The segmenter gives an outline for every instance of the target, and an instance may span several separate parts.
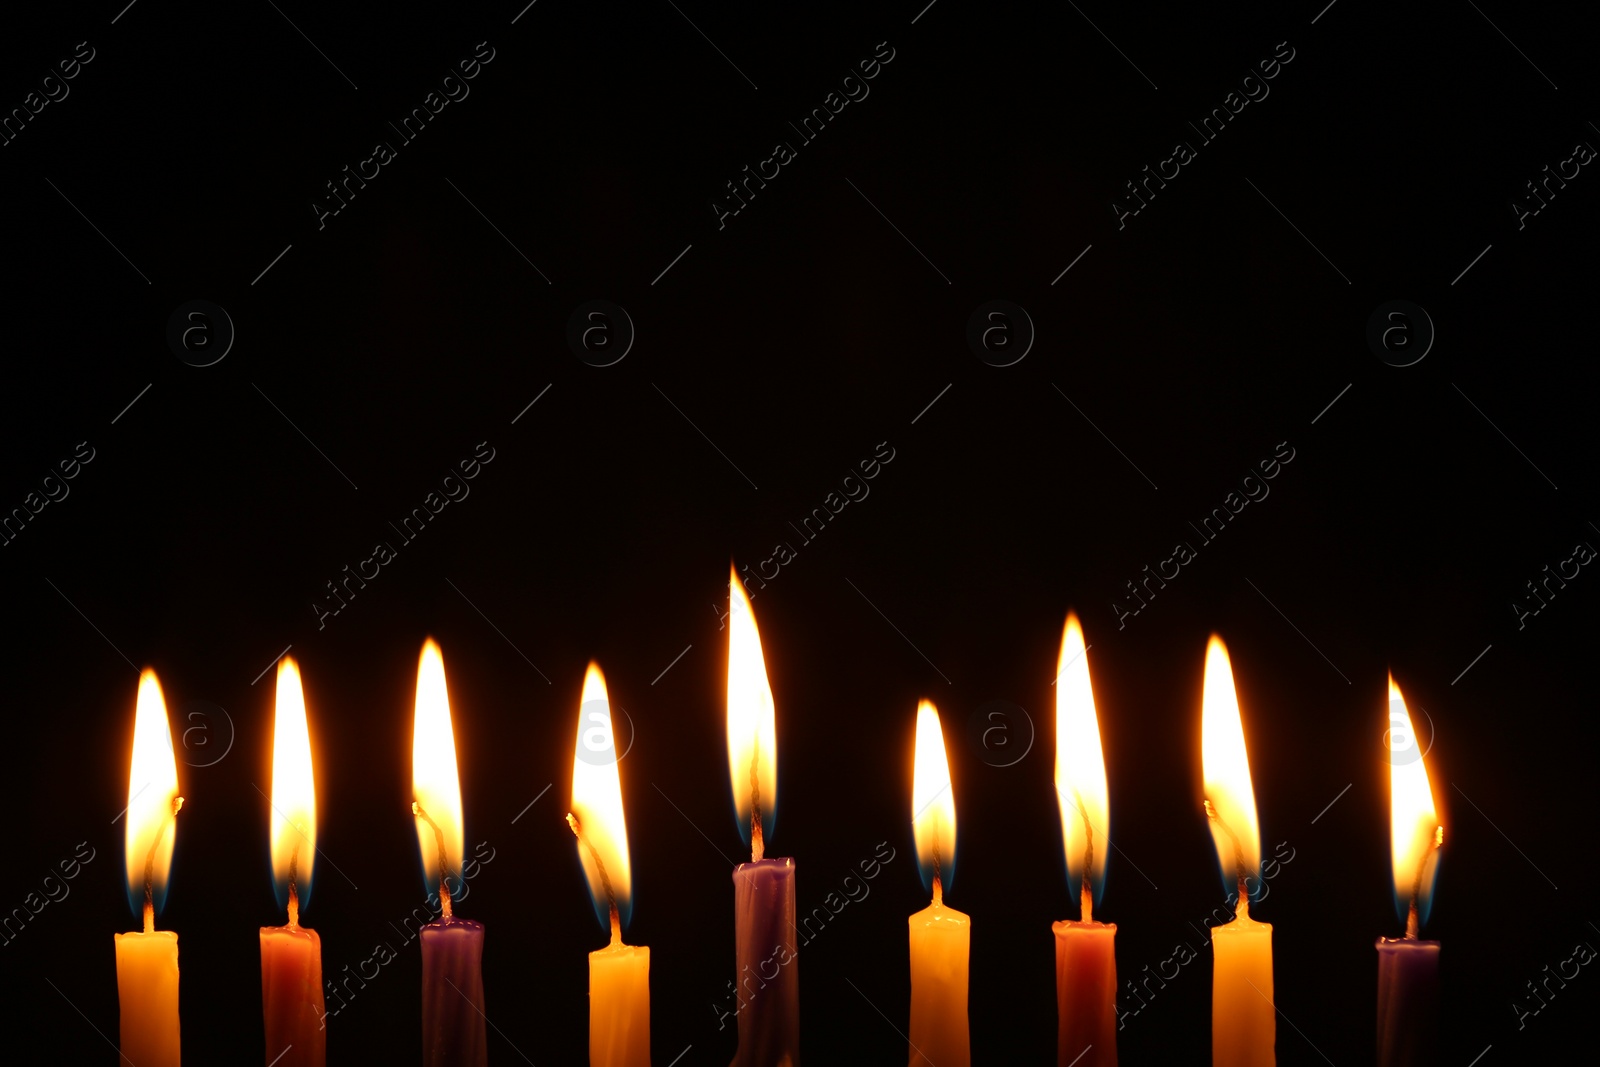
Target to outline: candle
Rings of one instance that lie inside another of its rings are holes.
[[[1260,842],[1257,814],[1240,713],[1227,650],[1219,637],[1212,635],[1207,649],[1202,706],[1202,754],[1205,806],[1226,888],[1237,884],[1235,920],[1212,928],[1214,959],[1212,1030],[1212,1062],[1215,1067],[1272,1067],[1275,1063],[1275,1017],[1270,925],[1249,918],[1247,881],[1254,877],[1259,888]]]
[[[1418,1067],[1435,1062],[1435,1017],[1437,1008],[1439,942],[1418,940],[1419,929],[1430,907],[1443,832],[1422,753],[1418,750],[1410,717],[1401,692],[1389,677],[1389,717],[1388,750],[1390,767],[1391,849],[1396,904],[1407,901],[1405,936],[1400,939],[1379,938],[1377,942],[1379,977],[1377,1035],[1377,1067]]]
[[[943,887],[953,879],[956,829],[955,808],[947,759],[938,712],[931,702],[924,700],[919,703],[916,720],[912,795],[912,825],[919,866],[932,898],[930,906],[909,917],[911,1004],[909,1039],[911,1067],[969,1067],[968,982],[971,925],[969,916],[943,904]]]
[[[1109,841],[1109,803],[1105,767],[1082,630],[1075,614],[1068,612],[1056,676],[1056,762],[1055,775],[1069,885],[1080,889],[1081,920],[1053,923],[1056,957],[1059,1067],[1114,1067],[1117,1063],[1115,998],[1117,983],[1114,949],[1116,926],[1093,921],[1092,909],[1103,889]]]
[[[263,1009],[267,1062],[286,1067],[322,1067],[325,1063],[325,1022],[320,942],[317,933],[298,924],[301,907],[309,900],[316,849],[316,805],[308,726],[300,673],[293,657],[279,660],[276,687],[269,834],[275,891],[279,905],[287,909],[287,926],[260,928]]]
[[[413,739],[413,808],[426,891],[439,899],[441,916],[421,928],[423,975],[422,1000],[423,1061],[426,1067],[486,1067],[486,1021],[481,966],[485,928],[479,923],[453,916],[450,884],[461,885],[464,834],[455,745],[442,656],[439,646],[429,637],[422,648],[418,669]]]
[[[120,1012],[120,1050],[124,1058],[142,1067],[179,1067],[181,1060],[178,951],[177,934],[154,929],[154,915],[164,902],[172,858],[177,813],[181,806],[170,726],[161,689],[154,670],[146,668],[141,675],[137,696],[125,829],[125,859],[130,904],[143,915],[143,931],[114,935]]]
[[[734,869],[739,1045],[732,1067],[796,1067],[799,1061],[798,976],[795,918],[795,862],[789,858],[764,859],[764,840],[773,831],[776,788],[775,709],[753,611],[737,572],[730,567],[729,655],[727,673],[727,741],[731,789],[741,833],[752,848],[752,861]]]
[[[583,685],[573,768],[572,799],[568,821],[579,842],[579,855],[598,917],[610,930],[610,945],[589,954],[589,1061],[592,1067],[648,1067],[650,1060],[649,948],[623,944],[620,931],[631,908],[631,869],[614,737],[605,680],[597,665],[590,662]]]

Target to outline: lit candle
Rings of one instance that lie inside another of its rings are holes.
[[[1212,1032],[1212,1062],[1215,1067],[1272,1067],[1275,1063],[1275,1017],[1270,925],[1249,918],[1247,881],[1253,877],[1259,887],[1260,841],[1257,814],[1239,707],[1227,651],[1219,636],[1212,635],[1207,649],[1202,706],[1202,754],[1205,806],[1226,888],[1237,884],[1236,919],[1211,929],[1214,957]]]
[[[1103,891],[1109,840],[1109,803],[1104,758],[1081,627],[1075,614],[1067,614],[1056,679],[1056,783],[1069,885],[1080,889],[1081,921],[1059,921],[1052,926],[1055,939],[1058,1017],[1058,1064],[1062,1067],[1113,1067],[1117,1064],[1115,995],[1117,983],[1114,949],[1116,926],[1093,921],[1092,909]]]
[[[967,1067],[970,1063],[968,1012],[968,977],[971,927],[970,916],[943,904],[943,887],[953,879],[956,832],[955,808],[947,759],[938,712],[930,701],[919,703],[916,721],[912,797],[912,824],[919,866],[932,898],[930,906],[909,917],[911,984],[910,1067]]]
[[[610,945],[589,954],[590,1036],[590,1067],[648,1067],[650,1060],[649,948],[623,944],[621,930],[631,907],[631,868],[612,721],[604,678],[598,666],[590,662],[583,685],[574,758],[571,809],[567,819],[579,841],[579,855],[598,917],[610,930]]]
[[[120,1017],[120,1049],[124,1058],[141,1067],[179,1067],[181,1060],[179,1001],[178,939],[175,932],[154,930],[154,915],[164,901],[171,866],[177,813],[181,806],[171,733],[161,689],[153,669],[142,671],[137,697],[125,829],[126,873],[130,904],[143,915],[143,931],[115,935]]]
[[[325,1063],[325,1020],[320,944],[318,933],[299,925],[300,908],[309,900],[316,849],[316,805],[307,717],[300,674],[293,658],[285,656],[277,670],[269,833],[275,892],[288,917],[287,926],[260,928],[263,1007],[267,1061],[286,1067],[322,1067]]]
[[[752,850],[752,862],[735,867],[736,951],[739,1044],[732,1067],[791,1067],[799,1063],[798,972],[795,919],[795,864],[791,858],[764,859],[764,840],[773,831],[776,790],[775,709],[753,611],[738,574],[730,567],[729,655],[727,673],[727,744],[731,787],[740,828]]]
[[[413,809],[427,892],[439,899],[441,916],[421,928],[423,973],[422,1004],[423,1061],[426,1067],[486,1067],[486,1021],[481,966],[485,926],[453,916],[450,884],[461,885],[464,835],[455,743],[442,657],[439,647],[430,637],[423,646],[418,667],[413,740]]]
[[[1377,943],[1379,978],[1377,1034],[1377,1067],[1417,1067],[1434,1062],[1438,979],[1439,941],[1418,940],[1419,929],[1429,910],[1443,833],[1422,752],[1417,749],[1412,722],[1400,691],[1389,678],[1389,741],[1392,862],[1396,903],[1408,902],[1405,933],[1402,939],[1379,938]]]

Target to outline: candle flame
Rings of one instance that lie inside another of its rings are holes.
[[[455,743],[442,654],[436,642],[430,636],[422,648],[418,666],[413,741],[413,806],[426,892],[443,896],[453,886],[459,892],[463,858],[463,823]],[[449,880],[441,893],[441,873]]]
[[[915,734],[912,798],[912,824],[918,863],[925,886],[939,899],[952,882],[955,863],[956,831],[956,814],[948,762],[939,714],[931,701],[923,700],[918,705]]]
[[[1249,878],[1259,887],[1260,841],[1257,812],[1240,712],[1228,653],[1220,637],[1212,635],[1207,648],[1202,705],[1202,755],[1204,791],[1208,816],[1226,892],[1232,893],[1238,884]]]
[[[293,657],[286,656],[277,664],[269,837],[276,895],[280,907],[287,908],[296,922],[299,908],[309,900],[316,849],[316,800],[306,708],[300,672]]]
[[[136,914],[144,911],[149,927],[150,909],[160,910],[167,890],[175,838],[175,813],[182,803],[178,787],[175,755],[167,712],[160,684],[153,669],[146,668],[141,674],[137,696],[125,826],[125,864],[129,901]]]
[[[1436,857],[1443,833],[1424,759],[1415,747],[1412,722],[1402,694],[1391,676],[1388,691],[1391,739],[1390,776],[1391,838],[1392,864],[1397,905],[1403,910],[1416,909],[1408,924],[1408,936],[1416,936],[1415,923],[1427,920],[1437,868]],[[1398,746],[1404,757],[1396,757],[1395,735],[1403,736],[1409,746]]]
[[[730,565],[729,655],[727,673],[727,740],[730,780],[736,813],[744,840],[752,845],[754,859],[760,859],[765,839],[773,830],[776,803],[775,706],[766,671],[758,628],[750,602],[736,571]],[[759,822],[759,827],[752,837],[752,822]]]
[[[1086,887],[1097,903],[1104,886],[1109,839],[1109,800],[1104,758],[1086,654],[1084,637],[1077,615],[1069,612],[1065,625],[1056,677],[1056,756],[1055,779],[1062,825],[1064,850],[1070,886],[1075,891]]]
[[[597,916],[604,925],[609,925],[611,908],[616,909],[623,924],[631,912],[631,868],[618,765],[607,690],[601,669],[592,661],[588,667],[582,691],[573,771],[570,821],[579,837],[579,854]],[[596,762],[592,757],[595,752],[609,750],[609,757]]]

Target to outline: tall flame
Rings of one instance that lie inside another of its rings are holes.
[[[1063,844],[1071,889],[1087,886],[1098,903],[1103,890],[1109,842],[1109,800],[1104,758],[1082,630],[1075,613],[1068,613],[1061,645],[1056,682],[1056,756],[1055,779],[1063,832]]]
[[[1434,857],[1442,839],[1442,828],[1422,753],[1416,749],[1414,728],[1403,697],[1391,675],[1389,679],[1391,848],[1396,903],[1404,910],[1408,904],[1416,906],[1416,920],[1425,921],[1429,910],[1437,867]],[[1408,919],[1408,936],[1416,936],[1415,925]],[[1396,734],[1402,734],[1404,739],[1397,754]]]
[[[426,640],[420,656],[416,692],[412,758],[415,820],[426,890],[430,893],[439,893],[441,872],[450,879],[448,887],[459,891],[463,859],[463,823],[455,744],[442,653],[431,637]]]
[[[280,906],[288,908],[297,921],[298,909],[309,900],[316,849],[316,801],[307,716],[300,673],[293,657],[285,656],[277,665],[269,836],[276,895]]]
[[[1225,889],[1230,894],[1245,878],[1255,879],[1259,888],[1260,839],[1256,807],[1240,712],[1228,652],[1219,636],[1212,635],[1208,644],[1204,678],[1202,714],[1202,751],[1204,795]]]
[[[603,924],[608,924],[610,907],[616,905],[621,923],[626,923],[631,910],[631,867],[608,694],[601,669],[592,661],[588,667],[581,696],[578,730],[573,767],[571,813],[575,832],[579,833],[579,853],[597,916]]]
[[[147,880],[154,910],[160,910],[166,893],[175,839],[175,812],[180,803],[175,756],[163,693],[154,670],[147,668],[141,674],[137,696],[125,826],[125,867],[130,904],[137,915],[144,911]]]
[[[757,860],[774,825],[776,801],[775,706],[766,671],[759,633],[751,605],[737,572],[730,566],[729,655],[727,673],[727,744],[731,787],[740,830]],[[752,837],[752,821],[759,810],[760,831]]]
[[[955,864],[956,816],[948,762],[939,715],[931,701],[921,700],[917,709],[912,792],[912,821],[915,847],[924,885],[930,888],[937,900],[952,882]]]

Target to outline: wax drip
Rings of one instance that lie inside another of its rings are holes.
[[[1443,826],[1436,826],[1433,836],[1433,844],[1418,865],[1417,873],[1413,883],[1408,913],[1405,939],[1414,941],[1418,938],[1420,925],[1417,901],[1421,894],[1421,888],[1425,875],[1436,858],[1439,850],[1442,846],[1443,834]]]
[[[442,831],[426,812],[418,802],[414,801],[412,806],[413,814],[422,819],[434,830],[436,841],[439,872],[439,893],[442,917],[447,920],[452,918],[452,910],[445,861],[445,843]]]
[[[169,822],[174,822],[184,802],[183,796],[177,796],[173,799],[171,820],[163,820],[160,828],[147,853],[144,882],[145,887],[143,915],[144,923],[144,933],[154,933],[153,880],[153,867],[156,850],[165,834]]]
[[[582,847],[587,850],[595,866],[608,902],[611,931],[611,946],[621,945],[621,936],[619,910],[615,892],[603,862],[594,847],[582,833],[580,823],[574,814],[568,812],[566,819]]]
[[[1092,909],[1093,897],[1091,885],[1091,876],[1094,852],[1092,826],[1082,803],[1081,795],[1075,788],[1074,795],[1076,801],[1075,805],[1080,815],[1084,827],[1085,841],[1081,890],[1081,921],[1087,923],[1092,921]]]
[[[764,843],[762,821],[761,799],[758,770],[759,766],[759,739],[752,746],[750,769],[752,815],[752,862],[761,861],[764,857]]]
[[[1203,801],[1206,814],[1219,825],[1233,843],[1236,873],[1238,881],[1238,906],[1236,910],[1237,917],[1248,919],[1248,903],[1247,876],[1241,844],[1237,836],[1222,818],[1213,804],[1207,799]]]

